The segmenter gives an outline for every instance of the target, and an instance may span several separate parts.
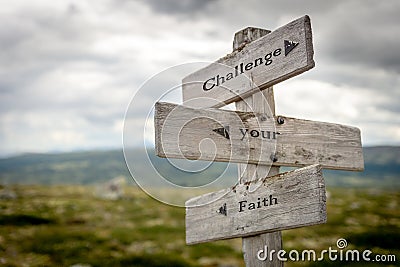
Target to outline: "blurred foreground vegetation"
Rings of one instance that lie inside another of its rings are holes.
[[[165,205],[149,197],[135,187],[127,186],[123,197],[117,200],[100,199],[93,194],[94,188],[90,186],[69,185],[65,186],[37,186],[19,185],[0,189],[14,192],[16,197],[0,199],[0,266],[167,266],[244,266],[241,251],[241,239],[221,241],[191,246],[185,245],[184,222],[184,209]],[[375,253],[396,255],[397,263],[385,263],[397,267],[400,259],[400,192],[372,189],[328,189],[328,224],[283,231],[283,241],[285,250],[298,249],[313,249],[319,252],[329,247],[336,248],[336,240],[343,237],[347,240],[349,249],[370,249]],[[303,262],[287,262],[284,266],[385,266],[384,263],[367,263],[321,262],[317,263]]]

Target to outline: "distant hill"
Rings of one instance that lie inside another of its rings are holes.
[[[114,150],[110,151],[101,151],[79,152],[67,153],[45,154],[26,154],[4,159],[0,159],[0,183],[11,184],[89,184],[107,180],[120,175],[129,176],[128,170],[125,164],[123,153],[119,150]]]
[[[0,159],[0,184],[91,184],[109,180],[117,176],[131,177],[126,166],[122,150],[112,150],[110,151],[99,151],[47,154],[27,154],[8,158]],[[364,147],[365,172],[324,171],[327,186],[356,187],[377,187],[400,188],[400,147],[384,146],[380,147]],[[166,159],[156,157],[153,151],[149,151],[150,160],[156,164],[159,171],[168,177],[173,182],[185,186],[201,184],[210,177],[214,177],[227,166],[223,163],[215,163],[208,169],[206,174],[193,174],[180,171],[171,166]],[[233,181],[237,179],[236,168],[233,166],[227,169],[226,176]],[[135,161],[139,167],[148,159],[138,152]]]
[[[365,168],[363,172],[356,172],[334,171],[328,170],[324,171],[328,185],[331,184],[336,186],[369,187],[377,187],[400,188],[400,146],[378,146],[376,147],[367,147],[363,149]]]
[[[111,150],[109,151],[97,151],[49,154],[27,154],[4,159],[0,159],[0,184],[90,184],[108,181],[113,178],[119,176],[126,176],[133,184],[133,180],[125,163],[124,155],[122,150]],[[213,163],[211,167],[207,169],[205,173],[189,173],[178,170],[171,165],[166,159],[157,157],[153,149],[147,152],[151,161],[157,167],[157,171],[173,183],[183,186],[189,186],[206,184],[210,177],[217,177],[226,167],[226,163]],[[145,151],[137,149],[130,152],[135,163],[135,168],[146,168],[147,157]],[[227,172],[226,176],[236,180],[236,169],[230,168]],[[148,176],[152,174],[146,170],[142,170],[143,175],[143,179],[151,180]]]

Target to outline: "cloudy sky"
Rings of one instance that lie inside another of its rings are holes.
[[[0,11],[0,156],[29,152],[43,152],[117,148],[122,147],[122,134],[124,115],[131,98],[146,80],[169,67],[183,63],[201,61],[213,61],[231,52],[233,33],[248,26],[275,29],[305,14],[309,15],[312,21],[316,67],[308,72],[275,86],[277,112],[286,116],[354,125],[360,128],[364,145],[400,145],[400,0],[375,1],[358,0],[334,1],[289,1],[169,0],[113,0],[66,0],[62,1],[40,0],[30,1],[14,0],[3,4]]]

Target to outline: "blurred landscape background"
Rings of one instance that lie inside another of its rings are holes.
[[[116,177],[124,177],[129,185],[135,184],[125,163],[123,150],[108,150],[106,151],[98,151],[63,153],[47,154],[28,154],[7,158],[0,159],[0,184],[27,184],[60,185],[67,184],[90,185],[109,181]],[[334,187],[379,188],[384,188],[394,190],[400,189],[400,147],[392,146],[381,146],[379,147],[367,147],[363,148],[365,167],[364,172],[355,172],[324,170],[327,186]],[[157,157],[153,149],[147,151],[150,160],[165,177],[175,184],[185,186],[192,186],[204,183],[208,178],[202,173],[193,173],[180,171],[166,159]],[[237,181],[237,172],[236,165],[234,164],[226,169],[227,182],[226,187],[231,185]],[[228,165],[224,163],[216,163],[209,168],[208,173],[220,174]],[[138,156],[134,161],[138,168],[148,160],[139,149],[131,154]],[[290,168],[281,168],[283,172]]]
[[[9,266],[244,266],[240,238],[191,246],[185,245],[184,209],[163,204],[146,195],[134,182],[130,176],[121,150],[49,154],[29,154],[0,159],[0,265]],[[328,224],[283,231],[284,249],[313,249],[320,252],[330,246],[336,249],[336,239],[343,238],[347,239],[349,249],[370,249],[376,254],[395,255],[398,260],[400,256],[400,147],[364,147],[365,171],[360,173],[352,173],[340,171],[324,171],[327,186]],[[166,160],[152,156],[152,158],[167,177],[174,177],[176,183],[189,186],[202,180],[201,175],[183,175]],[[286,266],[338,266],[338,262],[287,262]],[[339,266],[398,266],[396,262],[377,263],[341,262]],[[237,179],[236,168],[230,167],[227,171],[233,182]],[[221,163],[210,167],[218,174],[226,165]],[[138,157],[137,162],[138,166],[147,159]]]
[[[250,26],[273,30],[307,14],[311,19],[315,68],[274,86],[276,113],[290,117],[349,125],[360,128],[364,150],[365,172],[324,171],[328,195],[328,224],[283,231],[284,249],[335,249],[338,238],[346,238],[349,249],[371,249],[375,254],[395,254],[398,262],[288,262],[285,266],[399,266],[400,252],[400,52],[400,0],[350,0],[324,1],[313,0],[282,1],[262,0],[243,1],[217,0],[92,0],[35,1],[15,0],[2,3],[0,12],[0,266],[66,266],[83,267],[106,266],[186,266],[232,267],[244,266],[240,238],[191,246],[185,244],[184,209],[166,205],[148,196],[136,185],[125,164],[122,148],[128,149],[121,136],[128,120],[131,131],[127,138],[134,160],[134,167],[144,175],[141,179],[155,180],[147,172],[145,150],[158,171],[177,185],[188,186],[207,184],[212,177],[223,172],[227,164],[215,163],[204,173],[191,174],[176,170],[167,161],[154,155],[154,130],[151,110],[158,99],[179,104],[181,100],[180,92],[165,96],[166,91],[177,85],[177,91],[184,75],[158,75],[174,66],[185,63],[210,63],[232,52],[232,43],[235,32]],[[236,166],[226,169],[226,186],[237,180]],[[135,112],[126,118],[127,108],[138,92],[142,93],[134,104]],[[166,191],[171,197],[188,198],[180,191]],[[161,77],[144,90],[144,84],[156,76]]]

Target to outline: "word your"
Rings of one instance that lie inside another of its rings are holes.
[[[249,129],[243,128],[241,128],[240,131],[241,132],[243,136],[242,135],[241,141],[244,139],[247,134],[254,138],[261,137],[259,138],[270,139],[276,139],[276,135],[280,135],[280,133],[278,132],[274,132],[262,130],[256,130],[254,129],[249,131]]]
[[[273,195],[269,195],[269,198],[264,197],[263,199],[259,198],[258,198],[257,202],[248,202],[247,200],[239,201],[239,212],[243,212],[245,210],[252,210],[268,206],[270,206],[278,204],[278,200],[277,198],[272,196]]]
[[[240,140],[242,141],[246,136],[249,136],[255,138],[272,139],[276,139],[278,134],[279,135],[282,133],[277,132],[262,130],[251,129],[251,130],[247,128],[240,128],[240,133],[241,131],[242,136]],[[230,139],[230,126],[226,126],[221,128],[213,129],[213,131],[219,134],[227,139]]]

